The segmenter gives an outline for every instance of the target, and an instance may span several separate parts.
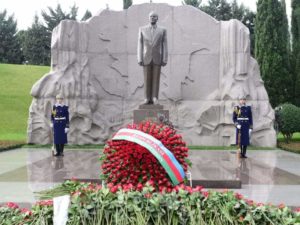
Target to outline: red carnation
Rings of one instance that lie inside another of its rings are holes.
[[[104,148],[102,158],[101,156],[102,164],[101,166],[102,170],[102,177],[105,179],[106,183],[111,183],[111,187],[118,184],[125,185],[130,184],[130,189],[133,188],[137,190],[141,190],[143,185],[150,181],[157,190],[163,186],[169,188],[172,186],[168,175],[165,170],[154,156],[144,147],[132,142],[124,140],[109,140]],[[176,130],[168,126],[162,124],[158,124],[148,121],[137,124],[131,124],[126,127],[130,129],[135,129],[151,135],[160,141],[174,156],[181,165],[185,172],[187,172],[188,165],[186,161],[188,149],[185,143],[182,139],[182,136],[176,133]]]
[[[6,203],[6,205],[8,208],[15,209],[19,208],[19,206],[15,203],[11,202],[7,202],[9,203]]]

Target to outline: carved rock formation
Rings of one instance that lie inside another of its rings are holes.
[[[170,119],[190,145],[229,145],[235,143],[235,130],[232,120],[232,111],[240,95],[247,95],[248,103],[253,106],[254,128],[251,142],[255,145],[262,146],[276,146],[276,135],[273,128],[274,112],[269,103],[268,96],[260,76],[258,64],[250,55],[249,30],[238,20],[218,21],[201,11],[191,6],[179,6],[175,7],[165,4],[151,4],[133,5],[127,10],[117,12],[106,10],[102,11],[87,22],[63,21],[53,30],[51,50],[52,54],[51,71],[39,80],[32,88],[31,93],[33,100],[31,105],[28,126],[28,142],[43,144],[51,142],[50,116],[51,106],[54,102],[55,94],[62,93],[65,97],[65,103],[70,107],[70,124],[69,143],[78,144],[104,143],[118,129],[128,123],[132,123],[133,112],[143,100],[143,75],[142,68],[137,63],[136,55],[138,27],[148,23],[148,13],[153,10],[157,12],[159,16],[158,24],[167,28],[168,36],[169,60],[167,66],[163,67],[160,85],[160,104],[170,111]]]

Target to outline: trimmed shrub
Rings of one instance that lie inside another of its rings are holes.
[[[282,133],[287,143],[292,139],[293,133],[298,132],[300,131],[300,108],[299,108],[292,104],[286,103],[275,109],[275,117],[277,125],[278,131]]]

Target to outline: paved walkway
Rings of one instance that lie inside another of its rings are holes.
[[[239,159],[233,151],[209,150],[211,151],[190,151],[190,158],[194,164],[191,170],[193,179],[212,180],[239,180],[243,183],[241,189],[233,189],[248,198],[258,202],[278,204],[283,203],[289,206],[300,207],[300,155],[280,150],[272,150],[248,151],[248,159]],[[50,188],[63,181],[67,178],[75,177],[81,179],[98,179],[100,170],[99,154],[101,150],[87,150],[69,149],[65,152],[65,156],[58,158],[52,157],[50,149],[18,149],[0,153],[0,205],[4,202],[15,202],[25,206],[29,206],[35,201],[34,192]]]

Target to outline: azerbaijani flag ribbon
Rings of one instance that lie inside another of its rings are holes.
[[[112,139],[113,140],[125,140],[136,143],[144,147],[154,155],[166,171],[172,182],[174,186],[182,182],[185,176],[184,170],[174,156],[173,153],[168,150],[159,140],[152,136],[139,130],[123,128],[124,129],[120,129]]]

